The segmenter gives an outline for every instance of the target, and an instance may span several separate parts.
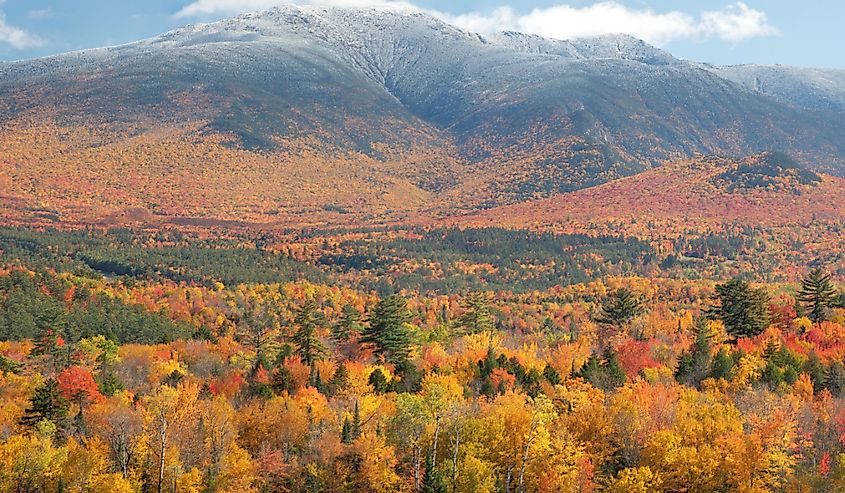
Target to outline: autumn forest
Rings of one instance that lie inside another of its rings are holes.
[[[408,228],[263,233],[173,229],[48,230],[15,227],[0,230],[0,396],[0,491],[76,492],[586,492],[835,491],[845,488],[845,298],[828,269],[807,265],[793,282],[782,272],[731,271],[733,265],[761,258],[757,242],[712,238],[696,263],[728,277],[690,278],[683,254],[658,251],[652,242],[623,237],[532,233],[498,229]],[[677,246],[691,256],[698,246],[694,241]]]

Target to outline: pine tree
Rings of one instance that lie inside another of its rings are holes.
[[[600,313],[595,320],[598,324],[607,326],[618,327],[622,327],[629,323],[632,319],[639,315],[643,312],[643,301],[630,290],[626,288],[620,288],[603,300]]]
[[[369,326],[364,331],[360,340],[361,344],[371,344],[375,349],[376,354],[384,357],[385,361],[394,364],[399,372],[405,371],[410,363],[409,359],[411,350],[411,334],[408,326],[411,316],[407,308],[407,303],[405,299],[397,295],[391,295],[380,301],[373,312]]]
[[[830,275],[825,273],[820,268],[815,268],[802,281],[802,286],[797,297],[798,301],[807,305],[809,318],[818,324],[825,320],[830,310],[835,304],[837,300],[837,292],[830,280]]]
[[[348,341],[351,337],[360,333],[363,329],[360,321],[362,316],[355,307],[349,304],[345,304],[342,309],[341,317],[332,327],[332,331],[331,336],[334,341],[338,343],[343,343]]]
[[[382,371],[376,368],[370,375],[368,382],[373,388],[376,394],[382,394],[388,392],[390,389],[390,384]]]
[[[344,418],[341,433],[341,443],[348,444],[352,443],[351,430],[350,423],[348,418]]]
[[[708,315],[723,322],[728,333],[735,338],[756,336],[764,331],[769,325],[768,305],[769,297],[764,288],[751,288],[747,282],[735,278],[727,283],[716,286],[715,305],[708,310]]]
[[[722,346],[714,357],[711,365],[710,378],[730,380],[733,375],[733,370],[735,363],[727,347]]]
[[[341,362],[338,366],[330,382],[331,392],[335,394],[344,389],[349,385],[349,374],[345,364]]]
[[[433,464],[432,454],[437,451],[433,451],[426,455],[420,493],[447,493],[447,489],[446,484],[439,470],[434,467]]]
[[[298,354],[306,364],[313,365],[314,361],[322,358],[326,352],[326,348],[316,335],[317,326],[324,321],[322,313],[318,311],[316,302],[312,299],[308,299],[298,310],[294,320],[294,323],[298,328],[291,340],[295,346]]]
[[[680,382],[689,385],[698,386],[701,382],[709,373],[712,359],[712,354],[711,335],[709,325],[706,320],[699,320],[696,325],[696,339],[693,346],[690,351],[681,355],[676,373],[676,379]]]
[[[41,386],[37,388],[34,395],[30,401],[30,406],[25,410],[24,414],[20,419],[20,423],[27,427],[32,427],[44,420],[48,420],[60,428],[63,426],[69,410],[69,402],[61,396],[59,386],[56,380],[51,378],[44,382]]]
[[[362,430],[362,426],[360,413],[358,401],[356,399],[353,412],[353,418],[352,422],[350,426],[350,436],[353,441],[360,437]]]
[[[492,294],[485,292],[471,292],[461,303],[464,312],[456,321],[456,325],[462,334],[473,334],[491,332],[495,327],[495,322],[490,306],[492,302]]]

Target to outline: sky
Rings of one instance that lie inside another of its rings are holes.
[[[402,10],[422,10],[467,30],[484,33],[506,30],[520,31],[560,39],[610,33],[624,33],[636,36],[662,48],[681,58],[719,64],[759,63],[845,69],[845,30],[841,27],[845,14],[845,2],[838,0],[703,0],[695,1],[673,0],[373,0],[300,0],[295,3],[384,8]],[[0,60],[18,60],[89,48],[125,43],[154,36],[183,25],[217,20],[244,12],[264,9],[279,4],[279,0],[0,0]]]

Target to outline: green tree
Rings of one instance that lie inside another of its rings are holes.
[[[342,313],[340,318],[332,327],[332,331],[331,336],[334,341],[338,343],[342,343],[348,341],[352,336],[360,333],[363,329],[361,322],[361,315],[357,309],[350,304],[345,304],[342,308]]]
[[[317,360],[321,359],[326,354],[326,348],[317,336],[316,331],[319,324],[324,323],[325,319],[322,313],[318,309],[316,302],[312,299],[309,299],[298,309],[293,323],[298,327],[291,340],[295,346],[298,354],[306,364],[311,365]]]
[[[600,312],[594,320],[600,325],[616,327],[622,327],[629,323],[631,320],[642,313],[644,309],[642,300],[630,290],[626,288],[620,288],[612,293],[603,300],[601,305]]]
[[[829,311],[835,304],[837,300],[837,292],[830,280],[830,275],[826,273],[819,268],[815,268],[802,281],[802,285],[797,297],[797,300],[807,306],[809,318],[818,324],[825,320]]]
[[[723,322],[728,333],[734,338],[749,337],[755,336],[763,332],[769,325],[768,303],[770,298],[764,288],[753,288],[745,281],[736,278],[726,283],[716,286],[715,305],[708,310],[708,315]]]
[[[61,396],[59,386],[56,380],[51,378],[47,380],[40,386],[36,389],[29,406],[20,419],[21,424],[28,427],[32,427],[44,420],[48,420],[59,428],[63,426],[69,410],[70,403]]]
[[[464,311],[462,315],[456,320],[456,326],[461,333],[470,334],[489,332],[493,331],[495,327],[495,321],[491,310],[492,296],[490,292],[471,292],[462,301],[461,305]]]
[[[370,319],[369,327],[365,329],[360,340],[361,344],[371,344],[375,349],[376,354],[383,357],[386,361],[395,365],[398,371],[403,372],[408,369],[412,342],[410,330],[408,326],[411,316],[405,299],[397,295],[391,295],[381,300],[374,310]]]
[[[707,320],[699,320],[696,324],[696,339],[691,350],[681,355],[676,372],[676,379],[680,382],[689,385],[698,386],[701,382],[709,374],[712,358],[712,349],[710,328]]]

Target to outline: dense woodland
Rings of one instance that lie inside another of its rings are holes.
[[[747,255],[749,244],[727,238],[701,238],[697,252],[678,259],[648,243],[624,238],[458,229],[309,232],[248,236],[119,230],[43,231],[3,229],[0,240],[0,492],[585,492],[840,491],[845,489],[845,295],[824,266],[801,265],[795,281],[762,282],[772,274],[764,270],[711,279],[690,278],[683,262],[731,264],[730,255]]]

